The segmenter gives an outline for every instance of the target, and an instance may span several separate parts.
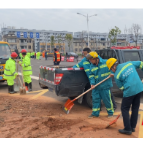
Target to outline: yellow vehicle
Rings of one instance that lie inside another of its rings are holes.
[[[5,66],[6,61],[11,57],[11,53],[9,45],[7,42],[0,41],[0,82],[3,82],[7,80],[3,78],[3,77]]]

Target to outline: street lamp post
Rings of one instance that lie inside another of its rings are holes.
[[[88,25],[89,17],[95,16],[97,16],[97,14],[96,14],[89,16],[88,17],[88,13],[87,16],[84,15],[80,13],[76,13],[85,17],[86,17],[87,21],[87,26],[88,38],[88,48],[89,46],[89,26]]]

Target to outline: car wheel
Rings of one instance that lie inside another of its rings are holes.
[[[43,85],[40,83],[39,84],[42,89],[48,89],[48,87]]]
[[[89,91],[85,96],[84,100],[85,98],[85,101],[90,108],[92,108],[92,91]]]

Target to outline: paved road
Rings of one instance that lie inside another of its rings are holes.
[[[32,77],[33,91],[41,90],[40,86],[39,85],[38,78],[39,80],[39,68],[41,65],[46,66],[53,65],[53,62],[51,57],[48,57],[48,59],[46,62],[45,59],[41,57],[41,60],[31,59],[31,63],[33,72],[33,75],[30,77]],[[48,91],[50,92],[45,93],[44,96],[48,96],[51,97],[56,98],[56,99],[61,101],[64,102],[68,99],[67,98],[59,97],[56,96],[55,93]],[[118,108],[119,106],[118,110],[120,110],[120,104],[122,100],[122,94],[114,94],[115,98],[115,101],[119,104]],[[4,83],[0,83],[0,91],[5,92],[7,92],[7,86],[6,82]],[[61,62],[60,65],[65,66],[71,66],[71,67],[76,64],[78,63],[76,62]],[[142,95],[141,102],[142,104],[143,102],[143,97]],[[143,110],[143,106],[141,109]],[[20,68],[19,71],[20,73]]]

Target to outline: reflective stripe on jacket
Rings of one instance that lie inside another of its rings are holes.
[[[139,76],[136,70],[138,67],[138,69],[142,69],[143,71],[143,62],[139,61],[131,61],[133,62],[128,62],[121,64],[118,65],[116,69],[116,71],[114,75],[114,78],[116,83],[120,90],[123,90],[123,97],[127,97],[135,95],[143,91],[143,85]]]
[[[90,63],[86,58],[85,56],[79,63],[73,66],[73,68],[84,68],[84,72],[85,71],[88,78],[89,78],[90,67]]]
[[[23,70],[23,75],[32,75],[32,69],[30,59],[27,55],[23,58],[22,64]]]
[[[57,50],[54,55],[54,62],[60,62],[61,60],[61,56],[59,52]]]
[[[4,77],[5,79],[9,79],[13,80],[17,77],[15,76],[19,74],[17,72],[16,74],[16,69],[15,60],[14,60],[10,58],[6,61],[6,63],[4,73]]]
[[[103,59],[99,56],[98,55],[99,61],[98,66],[91,64],[90,68],[90,72],[89,76],[90,84],[93,85],[97,84],[98,83],[108,77],[110,74],[111,73],[106,64],[106,61],[108,60]],[[104,82],[96,87],[97,90],[108,89],[112,87],[113,87],[112,80],[112,78],[110,78]]]

